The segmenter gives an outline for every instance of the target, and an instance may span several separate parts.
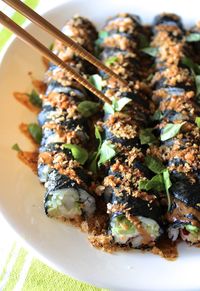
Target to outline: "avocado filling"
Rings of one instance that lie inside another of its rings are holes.
[[[186,241],[191,242],[193,244],[198,243],[200,240],[200,228],[196,226],[188,224],[189,225],[185,225],[184,228],[180,229],[180,234],[182,239]]]
[[[142,240],[142,237],[140,233],[136,228],[133,223],[126,218],[122,213],[121,215],[115,216],[111,221],[111,233],[115,241],[116,242],[120,244],[132,243],[135,247],[137,247],[141,244]],[[160,234],[160,228],[156,221],[155,221],[151,219],[139,216],[137,217],[141,222],[142,226],[150,235],[153,242]]]

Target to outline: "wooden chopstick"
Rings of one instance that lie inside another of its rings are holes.
[[[3,0],[3,1],[16,10],[25,16],[30,20],[41,27],[41,28],[45,30],[55,38],[59,40],[67,46],[71,48],[75,53],[95,66],[100,70],[104,71],[107,74],[114,79],[119,83],[124,86],[128,85],[126,81],[122,79],[99,60],[82,47],[76,43],[70,38],[68,37],[59,30],[49,22],[34,11],[21,1],[19,0]]]
[[[82,85],[94,94],[103,101],[110,104],[112,103],[110,99],[109,99],[98,90],[90,83],[80,75],[73,68],[68,65],[63,61],[36,39],[13,21],[3,13],[0,10],[0,23],[16,34],[19,38],[25,42],[33,47],[49,60],[55,64],[67,70],[72,78],[73,78]]]

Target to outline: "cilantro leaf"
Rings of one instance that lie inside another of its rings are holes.
[[[160,174],[155,175],[151,180],[140,180],[139,183],[139,190],[144,190],[149,191],[149,190],[162,191],[165,189],[163,180],[163,176]]]
[[[169,170],[167,169],[166,168],[163,172],[163,179],[165,187],[166,195],[167,195],[168,205],[168,212],[170,209],[171,205],[171,201],[170,197],[169,190],[172,185],[170,178]]]
[[[78,110],[82,115],[82,116],[86,117],[90,117],[91,116],[97,112],[99,108],[99,103],[90,101],[83,101],[78,104]]]
[[[186,41],[189,42],[196,42],[200,41],[200,33],[191,33],[187,36],[186,37]]]
[[[98,126],[95,126],[95,136],[96,138],[99,142],[98,146],[97,151],[96,151],[92,153],[90,158],[91,162],[90,161],[89,169],[94,173],[98,172],[97,171],[97,161],[99,157],[100,153],[100,151],[102,144],[102,139]]]
[[[181,128],[185,122],[183,122],[178,124],[168,123],[162,130],[162,132],[160,137],[161,141],[165,141],[171,138],[172,138],[178,134]]]
[[[100,166],[110,160],[116,155],[115,147],[116,146],[110,143],[112,142],[105,140],[102,145],[99,152],[100,152],[100,157],[98,162],[98,166]]]
[[[92,74],[89,78],[89,81],[94,87],[100,91],[102,90],[102,77],[100,75],[96,74],[93,75]]]
[[[153,57],[157,57],[156,56],[158,52],[158,48],[151,47],[147,47],[142,49],[141,50],[141,51]]]
[[[157,174],[158,174],[162,173],[165,168],[161,161],[158,158],[148,155],[145,158],[145,165],[153,172]]]
[[[156,142],[157,140],[153,133],[152,134],[153,129],[151,128],[148,128],[140,130],[139,136],[141,144],[143,145],[144,144],[150,144]]]
[[[128,103],[132,101],[132,99],[125,97],[123,97],[118,100],[115,97],[112,101],[112,105],[111,105],[107,103],[104,104],[104,108],[103,106],[105,112],[110,114],[114,114],[116,112],[120,112]]]
[[[28,130],[32,137],[35,141],[36,143],[40,144],[40,143],[42,139],[42,131],[41,127],[37,124],[36,123],[32,123],[28,125]]]
[[[193,60],[188,57],[184,57],[181,61],[182,63],[183,64],[188,67],[188,68],[192,70],[193,74],[200,74],[200,65],[197,64],[193,62]]]
[[[151,120],[158,121],[162,119],[163,117],[163,115],[161,111],[160,110],[156,110],[153,115],[152,117],[151,115]]]
[[[70,149],[73,156],[75,160],[79,162],[82,165],[86,163],[84,162],[86,162],[88,158],[88,154],[87,150],[78,145],[72,144],[65,144],[64,143],[63,148]]]

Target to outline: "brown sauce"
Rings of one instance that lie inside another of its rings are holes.
[[[35,106],[29,101],[29,97],[27,93],[15,92],[13,94],[15,99],[28,109],[32,112],[38,114],[40,110],[41,109]]]
[[[36,174],[37,174],[37,168],[38,156],[38,152],[33,152],[22,151],[18,152],[18,158],[26,165]]]

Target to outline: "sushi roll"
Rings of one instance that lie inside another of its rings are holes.
[[[152,44],[158,51],[155,61],[156,67],[156,71],[155,76],[152,81],[152,87],[154,88],[153,99],[157,106],[161,117],[156,127],[160,135],[161,144],[159,150],[157,147],[157,153],[161,158],[166,166],[170,174],[171,186],[169,190],[171,202],[166,217],[168,224],[168,235],[171,240],[176,241],[179,236],[184,240],[193,244],[199,243],[200,235],[200,210],[199,206],[200,196],[198,192],[200,185],[199,175],[200,165],[199,161],[200,153],[200,133],[198,119],[200,115],[200,109],[196,102],[196,90],[195,81],[193,73],[188,67],[183,65],[182,61],[189,51],[185,36],[185,30],[179,17],[172,14],[164,14],[156,17],[153,30],[154,34]],[[155,148],[150,150],[155,152]]]
[[[106,96],[114,96],[114,102],[122,102],[126,96],[126,105],[120,110],[115,110],[108,112],[106,106],[102,129],[104,133],[104,141],[114,152],[111,158],[104,165],[107,172],[100,186],[101,194],[104,198],[107,204],[107,212],[109,216],[109,221],[107,229],[107,234],[111,239],[111,246],[112,244],[122,247],[131,247],[135,248],[148,247],[152,247],[160,236],[162,232],[160,224],[161,209],[157,195],[154,191],[150,192],[140,190],[140,183],[152,177],[152,173],[144,164],[145,154],[146,148],[141,143],[139,135],[140,130],[147,126],[148,121],[146,116],[149,114],[150,110],[149,102],[147,97],[144,93],[144,87],[142,84],[142,75],[139,69],[141,65],[139,55],[139,36],[142,32],[142,26],[138,17],[133,15],[125,14],[121,14],[109,20],[103,29],[106,33],[100,45],[102,50],[100,56],[104,63],[108,63],[109,58],[114,58],[110,65],[115,73],[121,74],[129,82],[130,88],[119,88],[104,76],[103,81],[103,90]]]
[[[45,185],[46,191],[44,205],[47,216],[64,220],[80,222],[86,220],[94,214],[96,208],[95,199],[90,192],[90,188],[92,180],[91,174],[84,166],[88,156],[88,151],[87,151],[90,132],[88,121],[78,109],[79,103],[90,99],[85,89],[78,83],[70,78],[64,70],[54,65],[50,64],[45,77],[47,88],[46,92],[42,97],[43,104],[42,109],[38,116],[38,121],[42,128],[42,139],[39,150],[38,169],[38,175],[41,183]],[[96,30],[90,21],[79,16],[75,16],[64,25],[63,32],[92,53],[94,52],[94,43],[97,36]],[[90,73],[93,69],[91,65],[82,60],[57,40],[53,47],[53,52],[59,56],[64,61],[76,69],[79,73],[86,74]]]

